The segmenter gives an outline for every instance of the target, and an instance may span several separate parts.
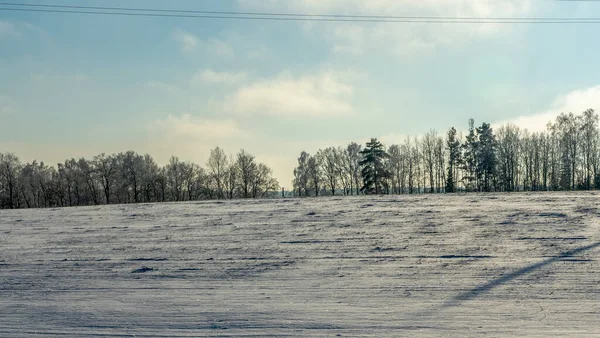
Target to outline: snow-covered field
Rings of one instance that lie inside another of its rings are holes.
[[[589,193],[538,193],[534,194],[475,194],[452,196],[433,195],[270,200],[105,206],[61,209],[0,211],[0,337],[59,336],[134,336],[138,337],[225,336],[400,336],[597,336],[600,332],[600,195]]]

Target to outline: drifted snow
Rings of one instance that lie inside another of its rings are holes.
[[[592,336],[600,333],[600,198],[594,193],[542,193],[534,194],[488,194],[357,197],[129,205],[36,210],[0,211],[0,337],[58,336],[134,336],[138,337],[225,336],[430,336]]]

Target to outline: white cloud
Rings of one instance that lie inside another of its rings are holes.
[[[254,60],[264,60],[268,58],[270,54],[271,54],[269,49],[264,45],[260,44],[252,44],[251,48],[247,48],[246,51],[246,55],[249,59]]]
[[[246,72],[216,72],[210,69],[206,69],[195,74],[192,79],[192,82],[201,82],[211,84],[216,84],[233,85],[238,84],[243,82],[247,79],[248,75]]]
[[[153,132],[159,131],[168,138],[184,139],[189,140],[215,140],[215,142],[221,139],[232,138],[238,138],[246,134],[238,127],[236,122],[230,119],[226,120],[208,119],[194,117],[189,114],[184,114],[180,116],[169,114],[165,119],[155,121],[149,126],[149,130]]]
[[[230,43],[221,39],[212,37],[204,40],[189,32],[177,28],[173,34],[173,38],[178,42],[182,53],[187,54],[196,53],[196,52],[213,54],[220,57],[233,58],[234,56],[234,50]]]
[[[558,115],[571,112],[575,114],[579,114],[590,108],[596,110],[600,109],[600,85],[590,88],[573,91],[556,99],[551,108],[546,111],[537,114],[521,116],[513,119],[497,122],[493,124],[496,127],[506,123],[512,123],[522,128],[527,129],[532,132],[537,132],[546,130],[547,123],[555,120]]]
[[[186,32],[182,30],[176,30],[173,35],[174,39],[180,44],[181,51],[185,53],[191,52],[195,50],[199,45],[200,41],[196,36],[190,33]]]
[[[163,93],[170,94],[174,94],[179,93],[183,90],[182,89],[175,85],[168,83],[160,81],[149,81],[145,83],[145,87],[149,89],[155,90]]]
[[[333,52],[361,55],[374,49],[388,51],[397,55],[405,56],[434,50],[439,46],[452,46],[477,38],[484,38],[511,33],[512,25],[463,23],[459,24],[434,23],[340,23],[321,25],[316,30],[317,23],[303,23],[302,27],[311,34],[322,34],[331,42]],[[245,8],[275,12],[327,14],[405,16],[462,17],[488,18],[493,17],[517,17],[526,15],[532,11],[531,0],[401,0],[274,0],[266,1],[238,0],[239,5]]]
[[[225,105],[226,109],[240,114],[257,115],[262,114],[266,115],[303,117],[312,116],[331,116],[352,113],[353,108],[348,102],[353,92],[353,87],[342,80],[340,75],[331,72],[318,75],[294,77],[289,72],[285,72],[272,79],[257,81],[241,88],[227,99]]]
[[[15,25],[12,23],[4,21],[0,21],[0,38],[12,37],[12,38],[16,37],[20,37],[21,35],[18,31]]]
[[[17,39],[21,39],[26,36],[30,37],[49,38],[48,32],[41,28],[32,24],[26,22],[14,21],[6,21],[0,20],[0,39],[7,38]]]
[[[234,52],[232,46],[227,42],[220,39],[214,38],[209,39],[203,42],[203,43],[207,51],[211,51],[218,56],[223,57],[234,58]]]

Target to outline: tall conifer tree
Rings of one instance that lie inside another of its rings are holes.
[[[373,137],[366,145],[366,147],[360,153],[364,158],[358,163],[362,167],[363,187],[360,189],[366,194],[378,194],[382,193],[384,187],[389,174],[385,165],[385,160],[389,158],[388,154],[385,150],[383,144]]]

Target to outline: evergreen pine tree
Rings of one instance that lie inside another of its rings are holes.
[[[478,163],[478,152],[479,144],[476,133],[473,119],[469,119],[469,133],[466,137],[465,143],[462,146],[463,153],[462,160],[463,169],[465,174],[462,178],[466,187],[468,191],[475,191],[477,188],[477,178],[476,174]]]
[[[447,147],[449,155],[448,169],[446,183],[446,187],[445,191],[448,193],[452,193],[456,192],[455,180],[454,173],[457,163],[458,164],[460,157],[460,143],[456,136],[457,133],[455,128],[453,127],[448,131]]]
[[[479,147],[478,148],[478,155],[477,176],[480,186],[480,190],[488,192],[495,188],[496,178],[496,142],[495,137],[489,123],[483,123],[481,127],[477,128],[478,140]]]
[[[360,189],[366,194],[381,194],[386,183],[385,180],[390,176],[385,165],[385,160],[389,158],[389,156],[385,150],[383,144],[373,137],[366,145],[366,147],[360,153],[364,158],[358,163],[362,167],[363,187]]]

